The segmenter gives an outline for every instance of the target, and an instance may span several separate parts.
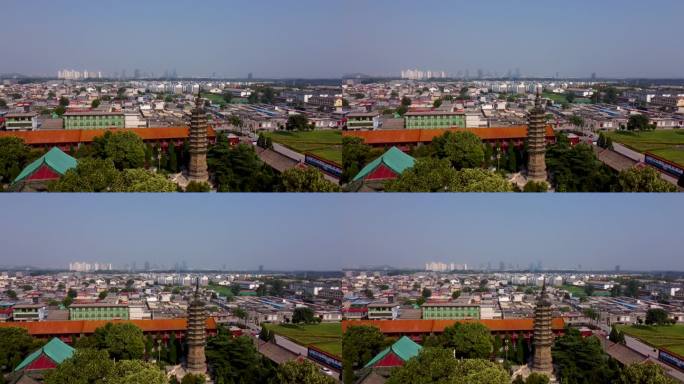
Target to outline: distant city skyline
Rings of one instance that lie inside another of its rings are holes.
[[[170,266],[187,262],[187,268],[225,270],[297,270],[327,271],[373,265],[421,269],[431,261],[466,264],[470,270],[483,266],[495,270],[501,265],[555,269],[611,270],[618,264],[622,270],[684,270],[680,244],[680,222],[684,209],[677,196],[653,195],[464,195],[460,196],[444,195],[365,195],[352,198],[335,195],[164,195],[128,195],[6,195],[0,202],[2,212],[0,265],[16,265],[64,269],[70,261],[99,260],[119,266],[136,264],[139,271],[146,263]]]
[[[679,63],[684,59],[684,42],[679,37],[679,15],[684,14],[684,3],[677,0],[656,0],[649,2],[625,2],[620,0],[557,2],[535,0],[513,3],[503,0],[486,2],[427,0],[419,2],[404,0],[347,0],[342,2],[302,0],[284,5],[282,1],[208,0],[200,3],[122,0],[114,6],[85,0],[34,3],[17,0],[5,0],[2,12],[8,16],[0,26],[0,34],[22,38],[0,40],[3,56],[0,73],[23,73],[27,75],[54,75],[61,68],[94,68],[107,74],[137,71],[162,76],[165,71],[176,71],[179,76],[200,77],[245,78],[251,72],[254,78],[337,78],[346,73],[366,73],[372,75],[397,75],[406,68],[434,68],[455,75],[460,71],[474,77],[479,73],[504,75],[519,72],[522,76],[588,78],[594,73],[600,78],[682,78],[684,73]],[[104,28],[103,20],[116,20],[116,28]]]

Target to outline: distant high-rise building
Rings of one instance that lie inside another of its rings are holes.
[[[619,273],[621,269],[620,265],[616,265],[615,268],[615,272]]]
[[[140,71],[139,69],[135,69],[134,72],[134,79],[140,79],[141,75],[140,77]]]
[[[248,80],[252,80],[253,78],[253,73],[250,72],[247,77]]]
[[[594,81],[596,80],[597,76],[595,72],[591,74],[591,80]]]
[[[425,269],[426,271],[437,272],[447,272],[448,270],[448,266],[446,263],[438,262],[430,262],[425,264]]]
[[[97,262],[93,263],[87,262],[70,262],[69,265],[69,270],[75,272],[85,272],[108,271],[112,271],[112,263],[103,263]]]
[[[426,71],[415,69],[408,70],[401,70],[401,78],[409,80],[420,80],[439,79],[443,79],[447,77],[446,72],[442,71]]]

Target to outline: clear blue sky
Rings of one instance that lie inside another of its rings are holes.
[[[5,195],[0,200],[0,265],[31,265],[45,267],[65,267],[69,261],[103,261],[120,265],[135,262],[139,268],[147,261],[171,266],[184,260],[196,268],[255,269],[262,264],[268,269],[333,270],[345,267],[388,264],[398,267],[421,267],[428,261],[467,263],[475,267],[490,262],[497,268],[500,261],[523,267],[541,260],[545,267],[574,268],[580,263],[585,268],[611,269],[618,264],[624,269],[684,270],[684,260],[682,256],[681,225],[684,209],[680,196],[650,195],[324,195],[55,195]]]
[[[681,35],[681,16],[684,12],[684,2],[677,0],[626,1],[622,0],[488,0],[213,0],[191,1],[161,0],[121,0],[114,2],[83,0],[2,0],[1,49],[0,72],[17,72],[54,75],[59,68],[99,70],[109,73],[138,69],[158,74],[176,68],[180,75],[244,77],[251,71],[258,77],[337,77],[344,73],[395,74],[407,68],[443,70],[453,73],[468,69],[473,76],[478,68],[502,74],[520,67],[523,75],[552,75],[588,77],[594,71],[600,76],[623,77],[684,77],[684,40]]]

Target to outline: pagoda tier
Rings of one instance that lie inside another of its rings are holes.
[[[188,350],[187,367],[190,372],[203,374],[207,372],[205,352],[206,336],[205,332],[206,312],[204,303],[199,299],[199,288],[197,286],[194,299],[188,308],[188,325],[187,338]]]
[[[208,149],[207,130],[207,124],[206,113],[201,106],[202,100],[198,97],[196,102],[196,106],[192,113],[189,137],[189,153],[190,155],[188,173],[188,178],[190,181],[203,182],[208,182],[208,175],[206,157]]]
[[[546,147],[546,122],[545,111],[541,103],[541,96],[538,94],[535,102],[535,106],[531,112],[529,118],[527,143],[529,156],[528,169],[528,178],[535,181],[545,181],[547,178],[545,159]]]
[[[535,310],[534,327],[534,352],[532,368],[533,371],[550,375],[553,373],[553,368],[551,351],[551,347],[553,343],[554,337],[552,329],[552,315],[551,304],[546,295],[545,285],[537,302]]]

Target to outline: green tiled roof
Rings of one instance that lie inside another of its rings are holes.
[[[404,361],[407,361],[412,358],[418,355],[422,348],[421,346],[410,339],[408,337],[404,336],[396,342],[391,346],[387,348],[374,357],[365,367],[369,367],[373,366],[388,354],[388,353],[393,352],[400,358]]]
[[[19,371],[28,365],[44,353],[57,364],[61,364],[65,360],[71,357],[75,351],[74,349],[57,338],[54,338],[40,349],[32,353],[19,364],[15,369],[15,371]]]
[[[78,163],[76,159],[66,154],[58,148],[54,147],[47,153],[24,168],[14,181],[15,182],[25,179],[38,169],[44,163],[59,174],[64,175],[68,170],[76,167]]]
[[[395,147],[392,148],[366,166],[355,176],[353,182],[364,178],[375,169],[382,164],[386,164],[385,165],[399,174],[403,173],[405,170],[414,166],[415,162],[414,158]]]

